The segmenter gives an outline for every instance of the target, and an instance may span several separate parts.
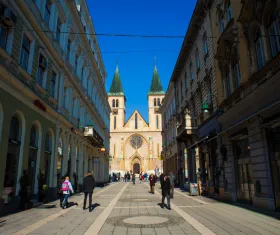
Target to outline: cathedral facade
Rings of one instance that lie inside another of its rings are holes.
[[[156,66],[154,68],[151,86],[148,95],[148,123],[136,109],[126,122],[126,98],[122,86],[119,70],[117,65],[111,86],[108,95],[109,103],[111,107],[110,122],[110,133],[111,137],[110,144],[110,157],[111,155],[110,168],[110,172],[124,172],[131,171],[137,174],[141,172],[141,171],[151,173],[157,171],[156,173],[162,172],[162,162],[161,158],[162,144],[162,137],[161,133],[162,129],[162,118],[159,109],[165,94],[163,90]]]

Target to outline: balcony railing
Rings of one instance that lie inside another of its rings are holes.
[[[197,118],[193,117],[188,117],[186,118],[181,122],[177,128],[178,137],[185,135],[189,135],[193,134],[193,131],[197,129]]]
[[[84,137],[90,141],[92,145],[92,146],[100,148],[104,147],[104,141],[103,139],[99,134],[93,127],[94,126],[88,126],[90,127],[85,127],[84,130]]]

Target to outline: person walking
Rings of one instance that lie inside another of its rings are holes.
[[[132,176],[132,181],[135,186],[135,173],[133,173]]]
[[[86,176],[85,176],[83,181],[84,195],[84,201],[83,208],[85,211],[86,207],[87,198],[89,195],[89,212],[93,211],[92,210],[92,197],[93,191],[95,187],[95,180],[91,172],[89,171],[88,171]]]
[[[151,174],[149,177],[150,185],[150,191],[153,195],[154,194],[154,190],[156,179],[154,175],[155,174]]]
[[[65,179],[65,181],[63,182],[61,187],[63,192],[64,198],[63,202],[62,203],[62,209],[66,208],[64,207],[68,208],[68,200],[70,193],[73,193],[74,191],[72,185],[68,176],[66,176]]]
[[[162,189],[162,185],[164,180],[164,175],[165,174],[161,173],[160,178],[160,183]]]
[[[62,178],[58,181],[57,186],[57,193],[58,197],[60,200],[60,206],[62,209],[63,204],[62,204],[64,199],[64,195],[62,189],[62,184],[65,180],[65,177],[60,177]]]
[[[173,173],[171,172],[170,172],[168,177],[170,182],[170,197],[173,198],[174,198],[174,187],[175,177]]]
[[[164,208],[164,203],[166,197],[167,199],[167,209],[171,210],[170,203],[170,188],[171,190],[170,182],[169,178],[166,176],[164,176],[164,178],[162,186],[162,200],[161,207]]]

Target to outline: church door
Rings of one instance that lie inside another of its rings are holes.
[[[134,163],[133,166],[133,171],[135,174],[139,174],[140,172],[140,164],[138,163]]]

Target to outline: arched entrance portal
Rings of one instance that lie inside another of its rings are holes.
[[[139,174],[141,170],[141,160],[140,160],[141,158],[137,156],[133,158],[132,157],[131,165],[131,169],[133,169],[133,171],[135,174]]]
[[[138,163],[134,163],[133,166],[133,172],[136,174],[140,174],[140,164]]]

